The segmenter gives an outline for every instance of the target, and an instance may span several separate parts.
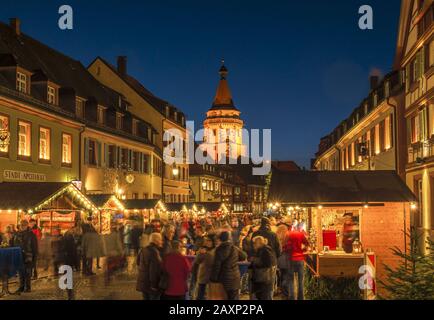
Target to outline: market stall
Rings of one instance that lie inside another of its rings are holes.
[[[9,182],[0,183],[0,225],[2,230],[8,225],[12,225],[16,226],[18,222],[24,219],[28,220],[32,218],[36,220],[43,233],[47,233],[52,234],[58,230],[63,233],[70,229],[86,218],[98,213],[97,207],[71,183],[31,182],[33,183]]]
[[[170,220],[180,215],[186,215],[189,217],[210,216],[214,216],[218,217],[228,215],[229,211],[224,203],[216,202],[198,202],[194,203],[170,203],[166,205],[167,211],[170,215]]]
[[[309,268],[315,276],[333,278],[359,278],[366,274],[366,285],[363,289],[364,298],[371,299],[378,293],[377,280],[385,277],[384,263],[392,267],[399,261],[389,249],[395,246],[405,251],[409,242],[403,231],[410,227],[410,216],[416,198],[401,179],[392,171],[313,172],[283,172],[274,169],[269,194],[269,206],[272,210],[292,218],[293,224],[304,230],[309,238],[311,252],[307,260]]]
[[[99,194],[95,195],[88,195],[88,198],[96,205],[99,210],[99,213],[97,217],[95,217],[96,221],[95,220],[94,224],[97,228],[98,232],[102,234],[109,234],[111,231],[111,223],[118,217],[123,216],[125,208],[122,202],[115,195],[107,194]]]
[[[131,199],[129,200],[121,200],[121,204],[123,205],[124,209],[123,213],[118,216],[117,219],[120,222],[130,222],[134,224],[139,224],[142,228],[146,223],[150,223],[154,219],[166,219],[167,213],[166,207],[162,200],[158,199]]]

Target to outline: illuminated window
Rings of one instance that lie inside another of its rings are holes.
[[[72,136],[68,134],[62,134],[62,163],[65,164],[71,164],[72,162]]]
[[[24,157],[30,157],[31,155],[31,124],[27,122],[21,121],[19,121],[18,124],[18,155]]]
[[[76,116],[80,118],[83,118],[84,114],[84,101],[80,99],[76,99]]]
[[[9,128],[9,118],[6,116],[0,115],[0,129],[7,130],[8,132]],[[0,147],[0,153],[8,153],[9,149],[8,146],[3,146],[5,147]]]
[[[351,166],[354,166],[355,164],[356,157],[355,154],[355,144],[354,142],[350,144],[351,148]]]
[[[47,93],[47,102],[50,104],[56,104],[56,92],[54,87],[48,86]]]
[[[375,127],[375,154],[379,154],[380,152],[380,126],[378,123]]]
[[[21,92],[23,93],[27,93],[27,75],[23,74],[24,73],[17,72],[17,80],[16,89]]]
[[[385,149],[388,150],[391,148],[391,116],[389,115],[385,120],[385,125],[384,129],[385,131],[384,135],[385,143],[384,141]]]
[[[39,133],[39,159],[42,160],[50,160],[50,142],[51,144],[50,137],[50,129],[46,128],[40,128]]]

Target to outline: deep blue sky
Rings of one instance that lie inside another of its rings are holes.
[[[389,72],[393,62],[398,24],[400,0],[366,0],[256,1],[168,0],[138,1],[126,0],[68,1],[1,0],[0,20],[7,22],[10,17],[22,18],[22,31],[80,61],[86,65],[99,55],[114,63],[117,55],[127,55],[129,60],[128,72],[139,79],[151,91],[182,109],[189,118],[201,123],[213,99],[218,80],[217,71],[223,56],[230,72],[229,81],[236,105],[241,111],[248,128],[272,128],[272,150],[274,159],[291,159],[305,166],[309,166],[309,160],[315,153],[320,138],[329,132],[356,107],[368,92],[368,76],[372,70],[379,69],[383,74]],[[74,31],[62,31],[57,27],[58,9],[64,3],[74,7]],[[374,12],[374,31],[363,31],[358,28],[358,8],[364,4],[372,5]]]

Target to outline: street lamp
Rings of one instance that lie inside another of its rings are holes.
[[[172,170],[172,172],[173,176],[177,177],[179,174],[179,169],[176,167],[175,166]]]

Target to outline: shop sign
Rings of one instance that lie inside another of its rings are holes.
[[[46,180],[46,175],[44,174],[28,172],[18,171],[8,170],[4,170],[4,171],[3,175],[5,179],[10,180],[28,181],[41,182],[45,182]]]

